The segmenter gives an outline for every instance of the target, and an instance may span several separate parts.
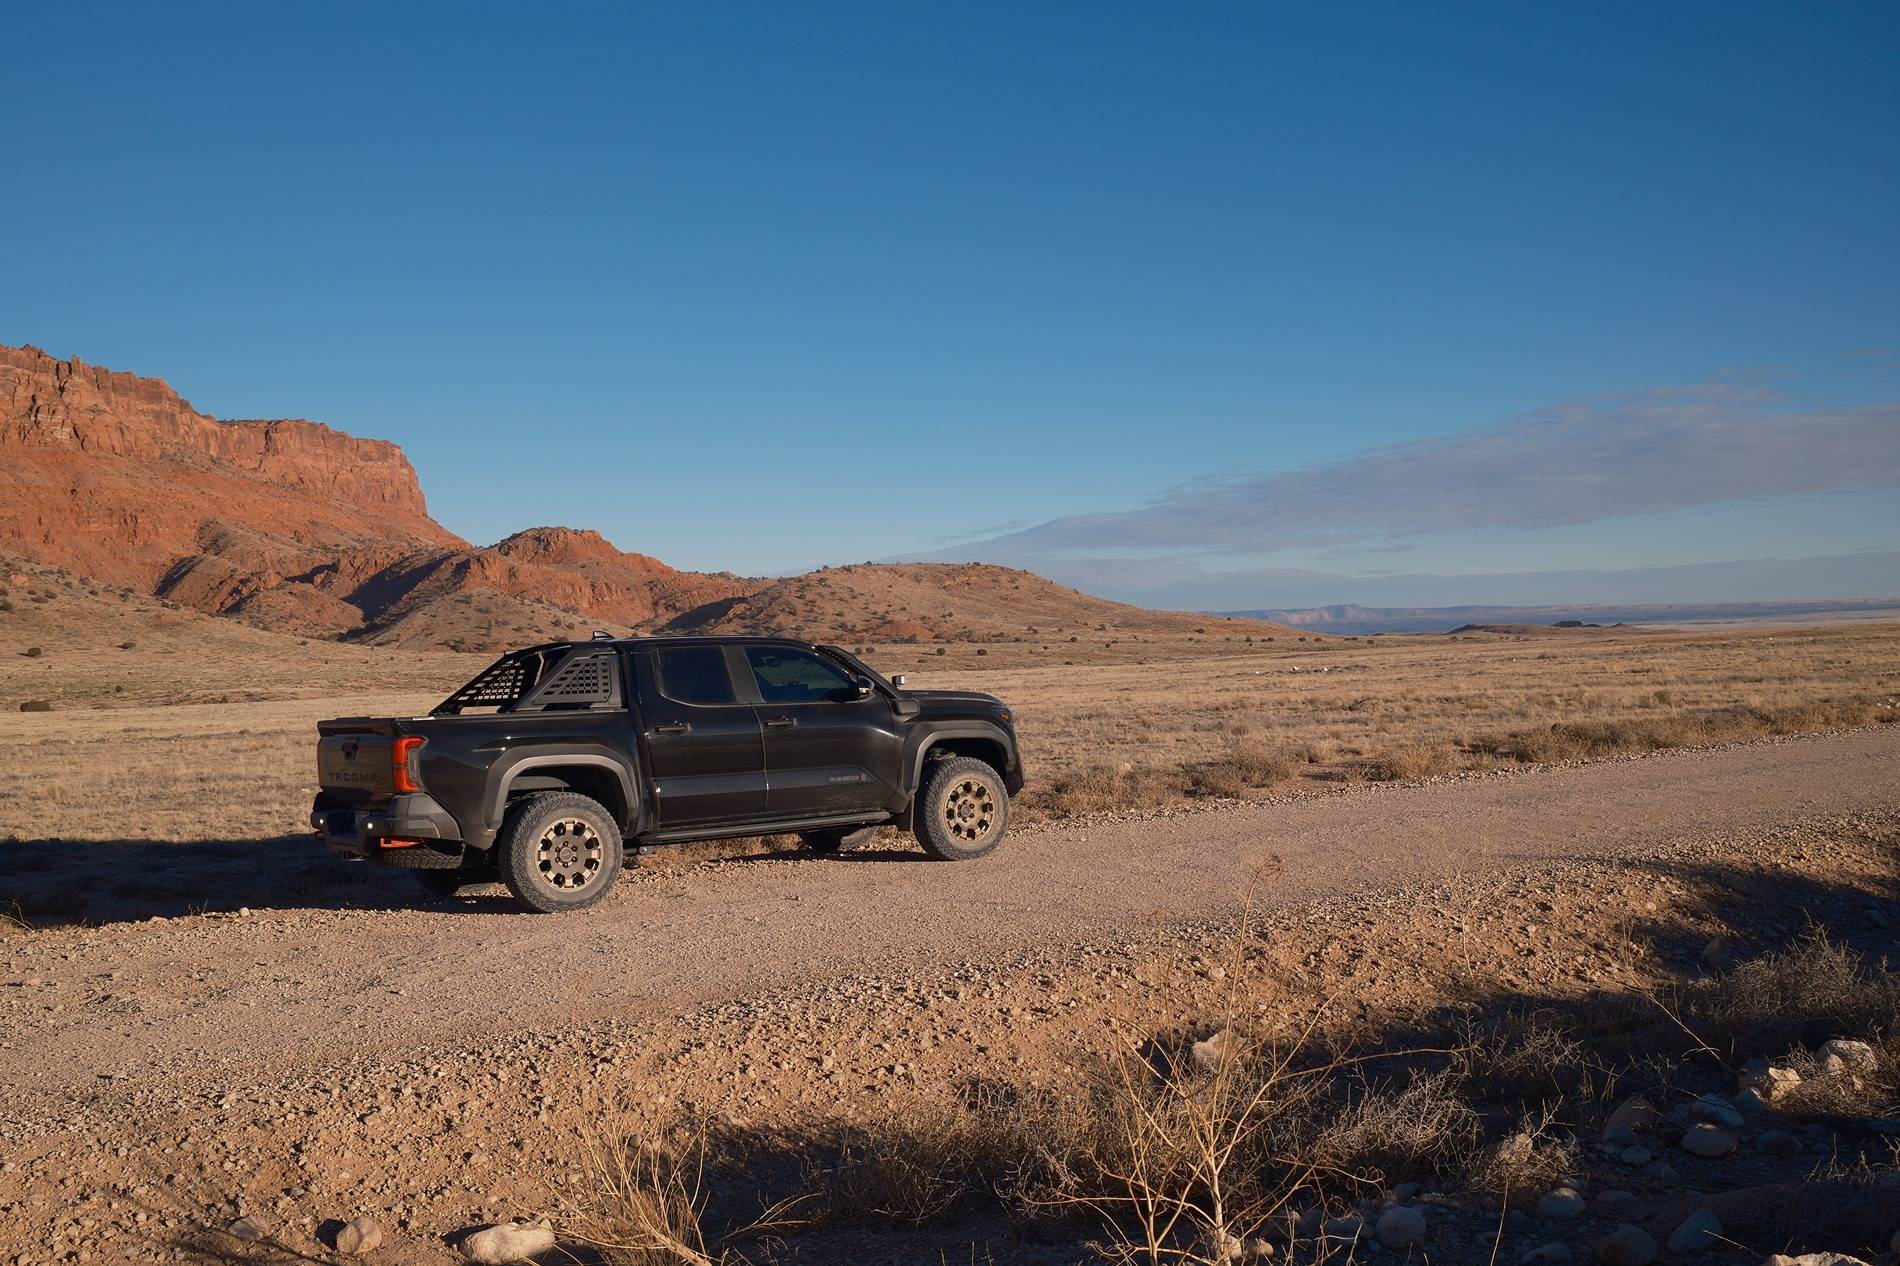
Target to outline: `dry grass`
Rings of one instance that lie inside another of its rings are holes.
[[[911,672],[914,685],[981,689],[1001,694],[1017,712],[1030,781],[1015,808],[1021,822],[1217,798],[1247,798],[1316,782],[1417,778],[1462,769],[1613,754],[1900,718],[1900,625],[1867,623],[1794,630],[1707,633],[1596,631],[1538,637],[1427,637],[1250,641],[1209,637],[1105,636],[1084,661],[1055,660],[1033,643],[879,646],[870,657],[883,670]],[[256,838],[301,830],[308,799],[314,722],[323,716],[420,711],[472,673],[485,658],[348,646],[263,632],[64,578],[0,619],[0,834],[62,840]],[[15,712],[25,699],[51,699],[51,713]]]

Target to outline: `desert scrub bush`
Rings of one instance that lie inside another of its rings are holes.
[[[740,1260],[732,1249],[736,1242],[766,1234],[787,1223],[794,1201],[768,1208],[758,1219],[722,1236],[711,1236],[704,1226],[709,1194],[706,1179],[710,1147],[706,1133],[652,1133],[628,1127],[619,1113],[593,1115],[579,1138],[579,1164],[585,1180],[566,1208],[567,1233],[589,1247],[604,1266],[720,1266]]]
[[[1472,1160],[1481,1135],[1481,1118],[1460,1094],[1457,1075],[1447,1072],[1417,1074],[1398,1087],[1362,1083],[1346,1095],[1342,1108],[1323,1122],[1309,1146],[1313,1160],[1325,1168],[1369,1184],[1385,1185],[1411,1178],[1436,1178],[1462,1173]]]
[[[18,710],[23,713],[30,712],[49,712],[53,710],[53,706],[50,700],[40,699],[36,700],[29,700],[21,703]]]
[[[1685,1020],[1697,1036],[1729,1055],[1774,1055],[1792,1043],[1816,1044],[1834,1037],[1890,1040],[1900,1035],[1900,983],[1884,962],[1871,969],[1853,949],[1836,943],[1818,930],[1787,949],[1744,960],[1726,974],[1704,984],[1686,997]]]
[[[1578,1171],[1579,1150],[1574,1139],[1554,1132],[1548,1117],[1523,1119],[1514,1131],[1479,1153],[1466,1178],[1472,1188],[1509,1197],[1513,1193],[1539,1192],[1547,1190],[1564,1177]]]
[[[1552,1012],[1541,1010],[1484,1016],[1473,1011],[1451,1022],[1454,1040],[1449,1069],[1463,1093],[1472,1098],[1513,1101],[1525,1106],[1544,1107],[1583,1092],[1590,1086],[1595,1065],[1590,1050],[1563,1018]]]
[[[1367,773],[1370,778],[1381,781],[1398,781],[1426,778],[1449,772],[1457,768],[1460,763],[1457,753],[1450,743],[1442,741],[1424,741],[1400,744],[1374,757],[1368,764]]]
[[[24,651],[24,655],[29,658],[38,658],[44,656],[44,651],[42,647],[38,646],[30,646]]]
[[[1190,766],[1185,769],[1187,793],[1192,795],[1238,797],[1250,790],[1266,787],[1292,777],[1295,764],[1289,755],[1256,742],[1242,740],[1234,744],[1226,756]]]

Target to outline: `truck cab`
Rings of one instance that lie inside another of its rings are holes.
[[[573,909],[596,903],[612,885],[628,849],[642,853],[669,843],[742,835],[796,833],[815,852],[833,851],[853,832],[884,822],[911,829],[932,856],[961,861],[991,852],[1007,828],[1008,798],[1024,785],[1012,712],[999,699],[975,692],[910,690],[837,647],[762,637],[659,637],[550,643],[505,655],[422,717],[333,719],[319,724],[319,790],[310,818],[318,838],[345,857],[409,868],[436,891],[500,877],[530,909]]]

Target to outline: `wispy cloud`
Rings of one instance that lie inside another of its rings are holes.
[[[1167,552],[1177,555],[1256,554],[1287,548],[1332,548],[1428,533],[1487,528],[1546,528],[1751,499],[1846,490],[1900,487],[1900,403],[1801,412],[1783,411],[1768,391],[1718,382],[1562,405],[1482,428],[1375,448],[1335,460],[1285,471],[1210,477],[1170,490],[1140,509],[1064,517],[943,551],[934,556],[1035,563],[1124,551]]]

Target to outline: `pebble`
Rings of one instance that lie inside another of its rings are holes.
[[[1546,1193],[1538,1202],[1535,1210],[1538,1216],[1545,1218],[1568,1219],[1581,1215],[1585,1208],[1585,1199],[1570,1187],[1558,1187]]]
[[[230,1223],[227,1228],[227,1233],[232,1237],[246,1243],[256,1242],[268,1238],[272,1233],[272,1227],[267,1221],[258,1215],[253,1214],[241,1217]]]
[[[1709,1122],[1730,1129],[1739,1129],[1743,1124],[1743,1115],[1730,1103],[1716,1095],[1706,1095],[1688,1103],[1685,1112],[1686,1119],[1692,1122]]]
[[[1714,1158],[1728,1155],[1736,1149],[1737,1141],[1734,1135],[1720,1126],[1704,1122],[1691,1126],[1682,1136],[1680,1144],[1684,1150],[1701,1157]]]
[[[1605,1137],[1620,1126],[1632,1130],[1646,1128],[1655,1124],[1660,1118],[1655,1108],[1642,1098],[1636,1097],[1624,1101],[1615,1108],[1605,1122]]]
[[[1423,1240],[1427,1230],[1425,1217],[1418,1209],[1402,1205],[1396,1205],[1382,1212],[1375,1223],[1374,1237],[1380,1245],[1393,1250],[1402,1250]]]
[[[1676,1227],[1667,1240],[1667,1249],[1673,1253],[1693,1253],[1700,1252],[1715,1245],[1722,1234],[1721,1223],[1713,1212],[1703,1209],[1690,1214]]]
[[[468,1236],[462,1243],[462,1251],[466,1260],[486,1266],[501,1266],[533,1257],[554,1247],[556,1239],[548,1219],[542,1218],[529,1222],[518,1221],[490,1226]]]
[[[1196,1068],[1203,1072],[1215,1072],[1240,1053],[1244,1041],[1229,1029],[1221,1029],[1205,1039],[1193,1043],[1191,1047],[1191,1057]]]
[[[1765,1155],[1789,1155],[1802,1151],[1802,1141],[1794,1134],[1784,1130],[1772,1129],[1764,1132],[1756,1138],[1756,1150]]]
[[[1879,1056],[1871,1045],[1863,1041],[1843,1039],[1831,1039],[1821,1046],[1819,1056],[1824,1065],[1834,1060],[1857,1072],[1877,1072],[1879,1065]]]
[[[1629,1223],[1622,1223],[1598,1242],[1595,1248],[1595,1259],[1603,1266],[1649,1266],[1658,1258],[1658,1247],[1653,1237],[1641,1228]]]
[[[337,1232],[335,1243],[336,1251],[343,1255],[354,1256],[372,1251],[381,1245],[383,1237],[382,1229],[374,1219],[367,1216],[359,1216],[346,1224]]]

